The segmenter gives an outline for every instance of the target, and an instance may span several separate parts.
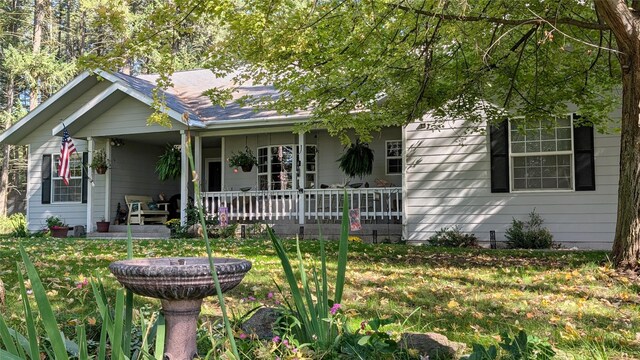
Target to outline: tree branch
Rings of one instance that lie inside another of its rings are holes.
[[[408,6],[394,4],[389,6],[408,12],[413,12],[422,15],[438,18],[444,20],[448,20],[468,22],[483,22],[500,24],[516,26],[526,24],[538,24],[547,23],[555,25],[562,24],[570,25],[595,30],[609,30],[609,27],[605,24],[595,23],[578,20],[570,18],[541,18],[519,19],[508,19],[485,16],[471,16],[436,13],[413,8]],[[606,2],[608,0],[600,0]]]

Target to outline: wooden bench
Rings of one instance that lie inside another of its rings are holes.
[[[158,204],[158,209],[150,209],[149,204],[155,203],[151,196],[135,195],[125,195],[125,201],[128,207],[128,218],[130,224],[138,224],[143,225],[147,222],[159,222],[163,223],[167,221],[167,217],[169,213],[166,208],[166,204]]]

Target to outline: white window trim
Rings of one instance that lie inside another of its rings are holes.
[[[57,164],[60,158],[60,154],[52,154],[51,157],[51,179],[50,194],[51,204],[82,204],[82,183],[83,173],[85,170],[81,168],[81,176],[71,176],[70,179],[81,179],[80,192],[80,201],[55,201],[55,186],[54,181],[62,181],[62,178],[58,175],[57,168]],[[82,165],[82,153],[76,153],[80,158],[79,160]],[[72,160],[74,160],[75,155],[72,154]]]
[[[511,193],[570,193],[575,192],[575,150],[574,146],[575,146],[573,126],[573,113],[566,115],[570,117],[571,150],[558,151],[552,152],[519,153],[518,155],[514,155],[511,149],[512,142],[511,135],[511,123],[512,119],[508,120],[507,128],[508,138],[508,144],[507,142],[508,149],[509,185]],[[540,156],[548,156],[550,155],[570,155],[571,189],[514,189],[513,158],[517,157]],[[523,117],[514,117],[513,119],[518,119]]]
[[[278,190],[272,190],[271,156],[271,148],[283,146],[292,148],[293,156],[293,167],[291,172],[292,176],[291,182],[292,184],[292,189],[280,189],[283,190],[293,190],[297,188],[299,172],[298,167],[303,165],[298,155],[299,153],[300,144],[274,144],[272,145],[258,146],[256,153],[259,156],[260,149],[267,149],[267,172],[260,172],[259,167],[259,163],[258,161],[256,179],[257,189],[260,190],[260,176],[267,175],[267,191],[280,191]],[[315,163],[316,167],[314,171],[305,170],[305,175],[314,174],[315,179],[314,184],[314,188],[317,188],[318,164],[318,159],[316,154],[316,159]],[[310,146],[315,148],[317,153],[317,144],[305,144],[302,154],[302,156],[306,156],[306,147]]]
[[[403,173],[402,169],[400,172],[396,173],[390,173],[389,170],[389,164],[388,160],[393,159],[400,159],[403,168],[404,166],[404,161],[403,157],[404,151],[402,143],[402,142],[401,138],[400,140],[386,140],[385,143],[385,174],[391,176],[400,175],[404,174]],[[396,142],[400,143],[400,149],[401,153],[400,156],[388,156],[388,144],[392,142]]]

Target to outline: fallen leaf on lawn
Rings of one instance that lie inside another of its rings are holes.
[[[454,300],[452,300],[448,302],[447,306],[451,309],[459,307],[459,303]]]

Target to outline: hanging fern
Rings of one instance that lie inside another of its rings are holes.
[[[374,156],[373,151],[369,147],[367,143],[361,143],[356,139],[356,143],[352,143],[350,146],[338,160],[340,169],[347,175],[351,177],[359,176],[361,178],[366,175],[370,175],[372,172]]]
[[[174,179],[178,178],[181,174],[181,151],[170,144],[167,144],[164,154],[160,156],[156,164],[156,168],[155,170],[160,180],[163,181],[170,179]]]

